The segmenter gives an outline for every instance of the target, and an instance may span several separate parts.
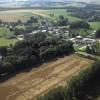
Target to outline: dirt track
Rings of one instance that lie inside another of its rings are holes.
[[[72,76],[77,74],[79,71],[84,69],[92,63],[90,62],[94,62],[93,61],[83,58],[79,57],[75,55],[71,55],[73,56],[67,56],[63,58],[59,58],[58,60],[51,62],[43,64],[41,67],[33,69],[29,72],[25,72],[18,74],[14,77],[10,79],[5,82],[0,84],[0,100],[33,100],[38,96],[41,94],[42,94],[55,87],[60,85],[64,85]]]

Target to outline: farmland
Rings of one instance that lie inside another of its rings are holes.
[[[13,9],[15,10],[10,10],[0,11],[0,19],[2,22],[9,23],[15,22],[15,23],[19,21],[19,20],[24,23],[25,23],[31,18],[29,17],[36,16],[40,16],[44,18],[47,18],[49,20],[56,21],[58,20],[60,15],[62,15],[66,18],[68,18],[70,22],[81,20],[82,19],[80,19],[76,17],[70,16],[66,9]],[[0,27],[0,46],[7,46],[11,44],[15,44],[17,40],[15,39],[7,39],[4,37],[6,37],[10,36],[14,34],[14,31],[10,31],[8,27],[7,29],[7,26],[4,26],[2,27]],[[21,29],[25,29],[25,26],[22,24],[21,26],[20,24],[18,25],[14,28]],[[50,16],[53,14],[54,14],[54,16]],[[11,26],[9,25],[8,25],[9,28]],[[35,25],[34,22],[33,24]]]
[[[32,69],[29,73],[29,70],[25,70],[25,72],[18,74],[10,79],[6,81],[5,82],[0,84],[0,100],[14,100],[16,97],[16,100],[33,100],[38,96],[46,92],[51,89],[60,85],[65,85],[68,80],[74,75],[74,76],[80,72],[82,70],[87,68],[93,61],[85,58],[80,57],[76,55],[70,55],[72,56],[67,56],[63,58],[59,58],[58,60],[47,63],[45,63],[39,67],[34,69]]]
[[[59,20],[59,16],[61,16],[61,15],[65,17],[66,18],[68,18],[69,22],[74,22],[82,20],[81,18],[75,17],[70,15],[70,12],[67,11],[67,9],[31,9],[33,8],[29,9],[20,9],[22,8],[18,9],[10,10],[0,11],[0,19],[1,21],[10,23],[11,22],[18,22],[20,20],[25,23],[31,18],[29,17],[36,16],[40,16],[44,18],[47,18],[49,20],[55,21],[54,22]],[[7,29],[4,25],[4,27],[0,27],[0,38],[1,36],[0,41],[0,45],[2,46],[6,46],[7,44],[7,46],[13,42],[13,44],[15,44],[17,40],[16,39],[10,40],[12,39],[6,40],[5,36],[8,36],[13,34],[14,33],[10,31],[8,27]],[[100,22],[91,22],[88,24],[90,24],[92,29],[96,29],[95,30],[100,28],[99,25],[100,27]],[[20,24],[15,27],[16,28],[21,29],[25,29],[25,25],[22,24],[21,26]],[[83,30],[84,31],[80,32],[80,31],[76,33],[82,33],[81,35],[84,36],[88,35],[87,34],[87,32]],[[35,25],[35,23],[32,24]],[[90,31],[89,33],[91,33]]]
[[[16,9],[10,10],[0,11],[0,41],[1,51],[0,58],[1,56],[0,65],[0,81],[2,81],[2,79],[6,78],[4,82],[0,83],[0,100],[34,100],[39,96],[47,92],[53,88],[60,86],[64,86],[72,77],[76,75],[81,71],[89,67],[94,61],[87,58],[81,57],[76,54],[73,54],[75,50],[79,51],[86,52],[86,48],[88,43],[82,45],[83,41],[84,38],[88,36],[91,40],[93,36],[91,34],[95,30],[99,28],[100,23],[92,22],[88,25],[88,21],[84,20],[83,16],[81,14],[81,17],[77,16],[71,15],[71,12],[66,9],[53,9],[31,9],[33,8],[28,9],[24,9],[20,8],[21,9]],[[77,46],[79,47],[74,48],[73,43],[81,44]],[[67,41],[71,39],[69,38],[74,38],[76,42],[69,41]],[[83,39],[79,40],[78,41],[77,36],[82,38]],[[2,52],[3,49],[6,52]],[[69,55],[70,56],[65,56],[65,55]]]
[[[40,10],[41,9],[17,9],[15,10],[1,11],[0,14],[0,19],[4,21],[13,22],[14,21],[15,22],[19,20],[23,20],[21,21],[26,22],[29,18],[30,16],[35,15],[46,17],[52,19],[57,19],[60,15],[64,15],[65,17],[69,18],[70,21],[73,21],[82,20],[76,17],[71,16],[68,14],[66,9],[46,9],[48,10],[44,9]],[[50,14],[54,14],[54,17],[51,17]],[[6,12],[6,16],[5,14]]]

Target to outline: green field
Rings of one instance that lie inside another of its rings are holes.
[[[15,39],[10,39],[0,38],[0,46],[9,46],[11,44],[13,45],[19,40]]]
[[[25,26],[23,25],[18,25],[14,28],[21,29],[25,29]]]
[[[98,30],[96,29],[100,29],[100,22],[90,22],[90,24],[92,28]]]
[[[62,15],[67,18],[70,20],[68,21],[72,21],[71,22],[80,20],[82,20],[76,17],[70,16],[66,9],[51,9],[49,10],[44,10],[45,14],[47,14],[50,18],[56,20],[54,19],[58,19],[60,15]],[[50,14],[54,14],[54,16],[50,16]]]
[[[4,37],[8,35],[12,35],[14,33],[12,32],[7,28],[5,27],[0,27],[0,37]]]
[[[12,33],[8,28],[4,27],[0,27],[0,46],[7,46],[11,44],[15,44],[17,40],[15,39],[6,39],[7,36],[9,36],[13,35],[13,31]]]

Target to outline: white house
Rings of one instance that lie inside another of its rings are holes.
[[[82,40],[82,43],[88,44],[92,44],[96,42],[96,40],[95,39],[85,38]]]
[[[24,35],[18,35],[17,39],[21,41],[22,40],[24,40]]]

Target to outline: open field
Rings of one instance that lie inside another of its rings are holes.
[[[14,33],[12,32],[7,28],[5,27],[0,27],[0,37],[4,37],[8,35],[12,35]]]
[[[91,27],[94,29],[100,29],[100,22],[90,22]]]
[[[72,56],[67,56],[63,58],[59,58],[58,60],[47,63],[44,64],[37,68],[32,69],[29,73],[29,71],[22,72],[24,73],[17,74],[15,75],[17,76],[13,77],[6,81],[2,83],[0,83],[0,100],[35,100],[37,96],[38,96],[46,92],[51,89],[60,85],[65,85],[65,84],[71,77],[76,75],[77,74],[82,70],[88,67],[93,61],[85,58],[80,57],[76,55],[70,55]]]
[[[21,21],[25,22],[33,15],[41,16],[46,17],[52,19],[57,19],[60,15],[64,15],[65,17],[69,18],[70,21],[73,21],[82,20],[76,17],[73,17],[69,15],[66,9],[47,9],[49,10],[41,9],[43,10],[39,9],[17,9],[15,10],[1,11],[0,12],[0,19],[4,21],[11,22],[15,22],[19,20],[23,20]],[[50,16],[50,14],[54,14],[54,16]]]
[[[43,10],[36,9],[38,10],[26,9],[18,9],[14,10],[10,10],[4,11],[0,11],[0,19],[6,22],[6,21],[9,22],[13,22],[14,21],[15,22],[19,20],[24,21],[22,22],[26,22],[32,15],[36,15],[45,17],[49,17],[48,16]]]
[[[13,31],[12,33],[8,28],[4,27],[0,27],[0,46],[9,46],[11,44],[15,44],[17,41],[17,39],[7,39],[6,37],[13,35]]]
[[[9,46],[11,44],[13,45],[19,40],[15,39],[10,39],[0,38],[0,46]]]
[[[60,15],[62,15],[67,18],[70,19],[68,20],[73,22],[74,21],[82,20],[76,17],[70,16],[68,12],[67,13],[67,9],[50,9],[52,10],[48,9],[50,10],[44,10],[50,17],[50,14],[54,14],[53,18],[51,15],[52,20],[53,19],[57,19]]]

